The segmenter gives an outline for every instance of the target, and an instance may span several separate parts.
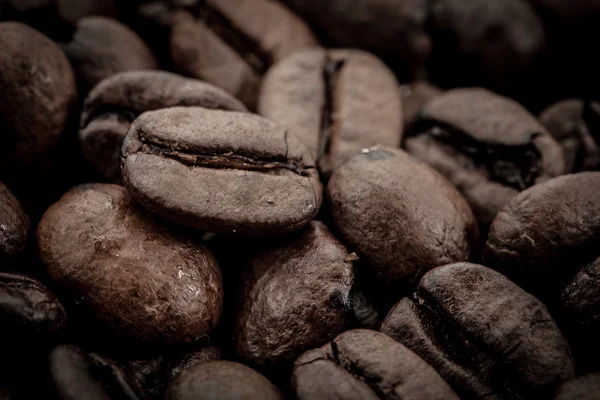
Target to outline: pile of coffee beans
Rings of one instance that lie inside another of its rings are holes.
[[[403,399],[600,400],[600,104],[599,61],[591,47],[600,32],[600,0],[0,0],[0,400],[42,399],[63,400]]]

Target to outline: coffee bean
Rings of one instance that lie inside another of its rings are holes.
[[[297,17],[282,5],[270,0],[208,0],[199,2],[194,9],[197,16],[185,11],[175,11],[172,18],[171,53],[175,68],[183,74],[204,80],[222,88],[244,102],[251,109],[255,108],[257,93],[261,77],[272,63],[282,59],[298,50],[318,46],[317,42],[309,28]]]
[[[533,185],[564,173],[564,165],[561,148],[538,121],[516,102],[480,88],[451,90],[433,99],[421,111],[420,116],[409,131],[405,146],[408,152],[429,164],[452,182],[467,199],[480,223],[490,224],[499,211],[519,192]]]
[[[322,190],[314,164],[308,152],[294,136],[270,121],[255,115],[190,107],[186,108],[175,107],[144,113],[134,121],[124,143],[122,161],[123,179],[132,196],[145,208],[166,219],[207,231],[251,235],[273,235],[297,230],[312,220],[318,212],[322,198]]]
[[[170,381],[174,379],[183,372],[203,363],[214,361],[222,360],[223,356],[221,350],[215,346],[210,346],[191,352],[185,355],[180,359],[170,365],[167,375],[167,379]]]
[[[531,292],[542,297],[557,296],[557,292],[587,263],[592,261],[600,255],[597,244],[600,239],[600,193],[597,189],[600,185],[600,173],[592,172],[583,172],[553,179],[533,187],[519,194],[510,203],[494,220],[485,249],[484,258],[486,264],[504,273]]]
[[[411,351],[388,336],[376,331],[358,329],[345,332],[323,347],[306,352],[296,361],[292,378],[296,394],[300,400],[311,399],[396,399],[400,398],[421,399],[459,399],[444,380],[437,374],[433,368]]]
[[[424,0],[408,0],[399,2],[392,0],[354,0],[350,6],[346,0],[333,0],[317,2],[306,0],[281,0],[289,7],[307,20],[323,38],[326,43],[335,47],[361,48],[373,53],[395,65],[420,65],[430,53],[432,45],[430,37],[425,28],[426,21],[428,16],[428,3]]]
[[[3,350],[3,354],[6,355],[6,351],[43,344],[48,344],[55,340],[59,339],[66,329],[67,316],[62,305],[56,298],[42,283],[37,280],[21,274],[0,272],[0,322],[3,327],[0,335],[2,339],[0,345]]]
[[[379,59],[365,52],[354,50],[324,50],[320,49],[296,53],[272,67],[264,79],[258,106],[259,113],[289,129],[298,136],[308,148],[325,176],[329,176],[334,169],[363,148],[380,144],[399,148],[402,132],[401,102],[398,91],[398,84],[392,73]]]
[[[38,32],[22,24],[13,22],[1,22],[0,27],[0,80],[0,129],[2,135],[0,144],[3,168],[10,172],[16,167],[38,163],[47,158],[62,134],[72,105],[76,97],[75,79],[69,62],[57,45]]]
[[[546,45],[546,37],[543,21],[530,4],[525,0],[509,0],[498,2],[492,2],[485,0],[437,0],[430,7],[429,25],[434,44],[434,51],[430,62],[432,78],[449,86],[465,86],[482,85],[505,91],[516,91],[530,82],[526,79],[542,55]]]
[[[431,364],[463,399],[536,399],[545,398],[563,381],[573,376],[574,366],[568,345],[550,314],[542,303],[497,272],[479,265],[466,263],[457,263],[436,268],[426,274],[421,280],[413,299],[404,298],[391,310],[383,324],[381,330],[405,345]]]
[[[244,360],[260,365],[284,365],[292,361],[305,351],[325,343],[343,331],[350,308],[350,292],[353,282],[352,257],[321,222],[313,221],[302,231],[285,239],[264,246],[249,262],[241,276],[241,304],[237,312],[237,319],[234,331],[238,351]]]
[[[0,266],[9,264],[15,260],[23,251],[27,243],[28,236],[30,225],[29,219],[22,208],[19,202],[5,185],[0,182]]]
[[[200,364],[182,373],[170,384],[165,396],[165,400],[235,400],[239,399],[258,400],[280,400],[284,399],[279,391],[268,379],[251,369],[241,364],[227,361],[213,361]]]
[[[124,369],[110,360],[95,354],[86,354],[77,347],[63,345],[55,348],[49,356],[49,368],[51,389],[54,393],[56,398],[62,400],[80,399],[99,400],[110,400],[114,399],[139,400],[148,399],[147,395],[137,380]]]
[[[417,81],[409,84],[403,84],[400,88],[400,94],[402,102],[402,106],[404,123],[404,129],[408,129],[417,118],[420,111],[429,101],[443,93],[441,89],[425,81]]]
[[[598,141],[600,137],[600,104],[595,102],[584,102],[580,100],[572,99],[555,103],[542,112],[539,117],[540,121],[554,138],[562,145],[565,162],[565,173],[596,169],[600,164],[600,151]]]
[[[557,391],[554,398],[556,400],[571,400],[575,399],[580,400],[594,400],[600,398],[600,372],[591,373],[568,381],[561,385]]]
[[[465,200],[442,176],[401,150],[375,147],[364,151],[351,159],[334,172],[327,187],[327,198],[333,218],[333,224],[350,250],[355,250],[360,258],[367,263],[371,273],[382,279],[384,283],[395,286],[416,283],[421,276],[431,268],[448,263],[468,260],[477,243],[478,233],[476,222]]]
[[[64,50],[74,67],[80,86],[80,90],[89,90],[101,81],[117,73],[126,71],[158,69],[158,64],[152,53],[138,35],[126,26],[112,19],[103,17],[87,17],[78,21],[76,30],[71,41],[64,45]]]
[[[244,105],[222,90],[209,84],[197,80],[184,78],[178,75],[162,71],[132,71],[119,73],[104,80],[93,89],[86,98],[81,119],[81,129],[79,133],[79,139],[83,155],[94,168],[95,172],[106,180],[117,183],[121,183],[120,152],[123,141],[133,120],[142,113],[146,111],[176,106],[198,106],[206,108],[239,111],[247,111]]]
[[[191,236],[181,234],[158,223],[149,216],[135,208],[125,190],[120,186],[96,184],[78,186],[68,192],[44,214],[37,231],[40,257],[55,283],[73,293],[71,300],[77,302],[87,309],[90,315],[119,335],[141,341],[176,344],[192,343],[199,337],[210,332],[219,319],[223,297],[220,271],[209,250]]]

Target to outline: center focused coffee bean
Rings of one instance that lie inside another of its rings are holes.
[[[405,146],[408,152],[426,162],[449,179],[467,199],[480,223],[489,224],[500,210],[521,190],[564,173],[564,163],[561,148],[538,121],[516,102],[483,89],[453,89],[431,100],[421,111],[419,117],[407,134]]]
[[[120,152],[123,141],[134,119],[142,113],[146,111],[177,106],[197,106],[212,109],[230,110],[243,112],[247,110],[243,104],[221,89],[197,80],[184,78],[178,75],[162,71],[133,71],[116,74],[104,80],[93,89],[86,98],[81,118],[81,129],[79,133],[79,139],[83,155],[98,174],[107,180],[116,183],[121,183]]]
[[[283,400],[282,394],[268,379],[251,369],[241,364],[227,361],[212,361],[195,366],[181,373],[170,385],[166,392],[165,400],[236,400],[240,399],[255,400]]]
[[[574,366],[568,345],[546,308],[538,299],[527,293],[497,272],[476,264],[460,263],[439,267],[429,272],[422,278],[413,299],[404,298],[391,310],[380,330],[404,344],[432,365],[463,399],[534,399],[547,398],[561,382],[573,376]]]
[[[122,159],[123,179],[132,196],[145,208],[166,219],[207,231],[251,235],[272,235],[294,231],[309,223],[318,212],[322,199],[322,189],[314,163],[308,152],[295,136],[270,121],[255,115],[190,107],[186,108],[175,107],[145,113],[133,122],[124,144]]]
[[[350,291],[353,281],[352,257],[321,222],[312,222],[303,231],[260,249],[248,263],[241,276],[241,304],[237,312],[237,319],[234,331],[238,351],[244,359],[260,365],[281,365],[292,361],[305,351],[325,343],[344,330],[350,307]]]
[[[121,186],[96,184],[78,186],[68,192],[44,214],[37,231],[40,257],[54,281],[72,294],[74,300],[83,306],[100,322],[119,335],[143,341],[175,344],[192,343],[199,337],[210,332],[218,322],[222,306],[222,287],[220,271],[209,250],[197,240],[166,228],[133,206],[130,198]]]
[[[284,6],[271,0],[203,0],[188,9],[193,12],[175,11],[172,18],[171,53],[176,69],[186,75],[202,79],[221,87],[241,100],[251,108],[255,107],[260,79],[270,65],[298,50],[305,48],[316,47],[318,43],[307,26]]]
[[[384,282],[395,286],[416,283],[423,274],[434,267],[452,262],[468,260],[478,240],[478,231],[475,219],[467,203],[448,181],[425,164],[420,162],[401,150],[375,147],[364,151],[351,159],[335,171],[327,187],[327,197],[333,218],[333,224],[351,251],[355,249],[361,260],[367,263],[370,272]]]
[[[332,170],[363,148],[379,145],[399,147],[403,128],[401,106],[398,84],[393,74],[379,59],[365,52],[354,50],[325,50],[321,49],[297,53],[282,61],[271,68],[263,81],[258,109],[261,114],[289,129],[298,136],[309,149],[324,175],[329,176]]]
[[[340,335],[330,343],[319,349],[311,350],[302,355],[295,363],[292,379],[296,394],[299,400],[328,399],[361,400],[392,399],[452,400],[459,399],[445,381],[437,374],[433,368],[411,351],[388,336],[376,331],[366,330],[351,330]]]

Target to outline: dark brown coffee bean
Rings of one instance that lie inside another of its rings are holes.
[[[425,81],[417,81],[409,84],[405,84],[400,87],[400,97],[401,95],[403,113],[404,127],[406,129],[410,128],[411,124],[418,118],[418,115],[421,110],[429,101],[443,93],[443,90]]]
[[[350,6],[347,1],[341,0],[318,1],[304,0],[283,0],[283,2],[305,19],[321,33],[325,42],[335,47],[361,48],[371,52],[394,64],[418,65],[425,61],[431,50],[431,40],[425,28],[426,20],[428,16],[428,3],[424,0],[407,0],[399,2],[392,0],[354,0]]]
[[[241,364],[227,361],[213,361],[200,364],[183,372],[170,384],[165,396],[165,400],[235,400],[239,399],[256,400],[282,400],[283,397],[278,389],[268,379],[251,369]]]
[[[66,328],[67,317],[63,307],[53,294],[49,292],[45,286],[36,280],[21,274],[0,272],[0,323],[2,327],[0,335],[2,339],[0,345],[4,352],[12,346],[25,346],[38,345],[43,342],[48,343],[59,338],[64,332]]]
[[[29,219],[22,208],[19,202],[5,185],[0,182],[0,266],[8,264],[15,260],[23,251],[27,243],[28,236],[30,225]]]
[[[344,330],[350,306],[350,292],[353,282],[353,258],[321,222],[313,221],[302,231],[285,239],[270,244],[261,249],[252,257],[241,276],[241,302],[234,331],[236,339],[237,350],[243,359],[259,365],[283,365],[291,362],[304,352],[327,342]]]
[[[382,279],[384,283],[396,285],[416,283],[421,276],[431,268],[452,262],[468,260],[478,240],[478,232],[475,219],[465,200],[441,175],[401,150],[375,147],[364,151],[351,159],[334,172],[327,187],[327,197],[333,218],[333,224],[350,250],[355,250],[361,259],[367,263],[371,273]]]
[[[466,198],[480,223],[489,224],[497,214],[519,191],[564,173],[564,163],[560,146],[548,133],[538,121],[516,102],[480,88],[451,90],[431,100],[421,111],[419,117],[410,130],[405,145],[408,152],[427,163],[450,180]]]
[[[484,254],[486,264],[502,272],[534,294],[544,297],[549,294],[554,294],[586,264],[600,255],[598,248],[600,235],[600,172],[583,172],[553,179],[524,191],[514,198],[506,208],[497,216],[492,225]]]
[[[168,374],[167,379],[170,381],[174,379],[185,371],[191,369],[197,365],[208,362],[222,360],[223,356],[219,347],[214,346],[210,346],[188,353],[182,358],[171,364],[167,374]]]
[[[197,3],[194,11],[198,17],[184,11],[175,11],[172,18],[171,53],[176,69],[186,75],[205,80],[222,88],[241,100],[251,108],[255,108],[260,80],[270,65],[301,49],[319,46],[310,29],[302,21],[282,5],[274,1],[266,0],[205,0]]]
[[[158,64],[152,53],[138,35],[126,26],[112,19],[103,17],[86,17],[77,22],[77,28],[71,41],[64,46],[65,51],[74,67],[81,89],[87,91],[104,79],[120,72],[129,71],[158,69]]]
[[[568,345],[546,308],[538,299],[524,291],[501,274],[480,265],[465,263],[457,263],[436,268],[426,274],[421,280],[413,300],[403,299],[391,310],[383,324],[381,330],[407,346],[432,365],[463,399],[536,399],[545,398],[552,393],[557,385],[573,376],[574,366]]]
[[[209,84],[197,80],[184,78],[178,75],[162,71],[133,71],[116,74],[104,80],[93,89],[86,98],[82,115],[79,139],[83,155],[94,168],[96,173],[111,182],[121,183],[120,152],[123,141],[133,120],[142,113],[146,111],[176,106],[198,106],[206,108],[239,111],[246,111],[245,106],[226,92]]]
[[[600,163],[600,149],[597,141],[600,137],[600,103],[585,103],[580,100],[572,99],[555,103],[542,112],[539,117],[541,123],[562,146],[565,160],[565,173],[597,169]]]
[[[174,344],[192,343],[199,337],[210,332],[217,322],[221,312],[223,294],[220,271],[209,250],[197,240],[179,234],[157,223],[154,219],[135,208],[125,190],[120,186],[96,184],[79,186],[72,189],[45,213],[39,225],[37,233],[40,256],[54,282],[72,293],[73,299],[82,304],[94,318],[112,330],[116,334],[142,341]]]
[[[40,162],[48,156],[63,132],[72,105],[76,97],[75,79],[69,62],[57,45],[38,32],[20,23],[4,22],[0,24],[0,99],[0,152],[3,164],[10,165],[11,159],[26,165]]]
[[[319,49],[294,54],[272,67],[264,79],[259,100],[259,113],[289,129],[298,136],[311,152],[321,171],[327,176],[338,166],[363,148],[379,145],[399,147],[403,129],[400,97],[398,91],[398,84],[393,74],[379,59],[365,52],[354,50],[327,50]]]
[[[137,380],[123,368],[112,361],[95,354],[88,355],[76,347],[63,345],[55,348],[51,353],[49,359],[49,366],[51,390],[57,399],[64,400],[86,399],[93,400],[139,400],[148,399],[148,396]]]
[[[411,351],[388,336],[376,331],[366,330],[351,330],[340,335],[324,347],[306,352],[296,361],[292,378],[297,397],[301,400],[334,398],[347,400],[358,399],[459,399],[444,380],[437,374],[433,368]]]
[[[597,400],[600,396],[600,372],[595,372],[570,380],[561,385],[557,391],[554,397],[555,400]]]
[[[308,152],[295,136],[270,121],[255,115],[190,107],[176,107],[144,113],[134,121],[124,143],[122,161],[123,179],[132,196],[145,208],[166,219],[207,231],[251,235],[272,235],[294,231],[308,224],[318,212],[322,199],[322,188],[313,162]]]
[[[454,86],[471,86],[476,85],[491,86],[497,89],[510,90],[531,70],[542,54],[546,44],[546,37],[542,20],[527,0],[506,0],[501,2],[482,0],[438,0],[431,4],[429,25],[435,45],[431,63],[433,80]]]

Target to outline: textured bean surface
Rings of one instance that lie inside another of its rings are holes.
[[[23,24],[12,22],[1,22],[0,27],[0,99],[0,124],[2,151],[3,156],[25,164],[36,162],[41,158],[48,156],[63,132],[72,105],[76,97],[75,78],[69,62],[58,46],[40,33]]]
[[[525,398],[538,399],[550,395],[556,386],[574,375],[574,365],[568,345],[550,314],[542,303],[500,274],[488,268],[476,264],[458,263],[435,268],[422,278],[413,300],[404,299],[391,310],[382,326],[382,331],[404,344],[432,365],[462,398],[521,399]]]
[[[271,235],[294,231],[309,223],[318,212],[322,199],[322,189],[314,163],[305,148],[294,135],[265,119],[255,115],[190,107],[186,108],[175,107],[142,114],[132,125],[123,147],[122,168],[124,182],[131,194],[142,206],[164,218],[207,231],[253,235]]]
[[[40,256],[53,280],[60,286],[73,292],[76,300],[84,304],[95,318],[109,327],[117,334],[143,341],[179,344],[192,342],[197,338],[210,332],[219,319],[223,297],[220,271],[209,250],[197,240],[171,231],[134,207],[128,194],[120,185],[81,185],[72,189],[45,213],[37,232]]]
[[[83,155],[98,174],[109,181],[117,183],[121,182],[120,153],[123,141],[134,119],[142,113],[146,111],[178,106],[196,106],[212,109],[230,110],[243,112],[247,110],[243,104],[221,89],[197,80],[184,78],[178,75],[162,71],[133,71],[119,73],[104,80],[95,87],[86,98],[81,118],[81,128],[79,132],[79,139]]]
[[[267,379],[255,371],[241,364],[227,361],[214,361],[203,363],[185,371],[174,380],[166,391],[165,400],[233,400],[239,399],[258,400],[282,400],[283,396],[275,386]]]
[[[476,222],[465,200],[444,178],[429,167],[400,150],[376,147],[367,150],[351,159],[334,172],[327,188],[327,198],[335,226],[350,251],[356,251],[360,258],[368,264],[370,270],[388,284],[416,283],[420,277],[431,268],[448,263],[468,260],[478,238]]]
[[[320,399],[459,399],[448,385],[435,371],[432,367],[403,345],[384,334],[369,330],[351,330],[340,335],[324,347],[306,352],[295,363],[292,379],[296,394],[300,400]]]
[[[484,254],[485,263],[499,270],[537,294],[546,294],[567,283],[586,262],[590,262],[599,255],[597,246],[600,236],[600,172],[583,172],[556,178],[526,190],[514,198],[510,203],[496,218],[491,227]],[[542,280],[539,274],[543,274]]]
[[[468,200],[479,222],[489,224],[501,209],[520,191],[563,173],[564,165],[561,147],[548,133],[543,126],[518,103],[483,89],[453,89],[431,100],[421,111],[420,115],[413,125],[405,146],[409,153],[426,162],[449,179]]]
[[[402,131],[401,101],[398,91],[398,84],[393,74],[380,60],[365,52],[354,50],[325,50],[321,49],[297,53],[275,65],[270,69],[263,82],[258,109],[261,114],[294,132],[310,150],[314,159],[318,160],[321,171],[327,176],[338,166],[363,148],[379,145],[399,147]]]
[[[305,351],[325,343],[344,330],[350,306],[350,292],[353,282],[352,257],[321,222],[311,222],[304,230],[290,237],[267,246],[259,251],[248,263],[241,277],[241,303],[234,332],[237,338],[237,350],[244,359],[259,364],[283,364],[292,361]]]

